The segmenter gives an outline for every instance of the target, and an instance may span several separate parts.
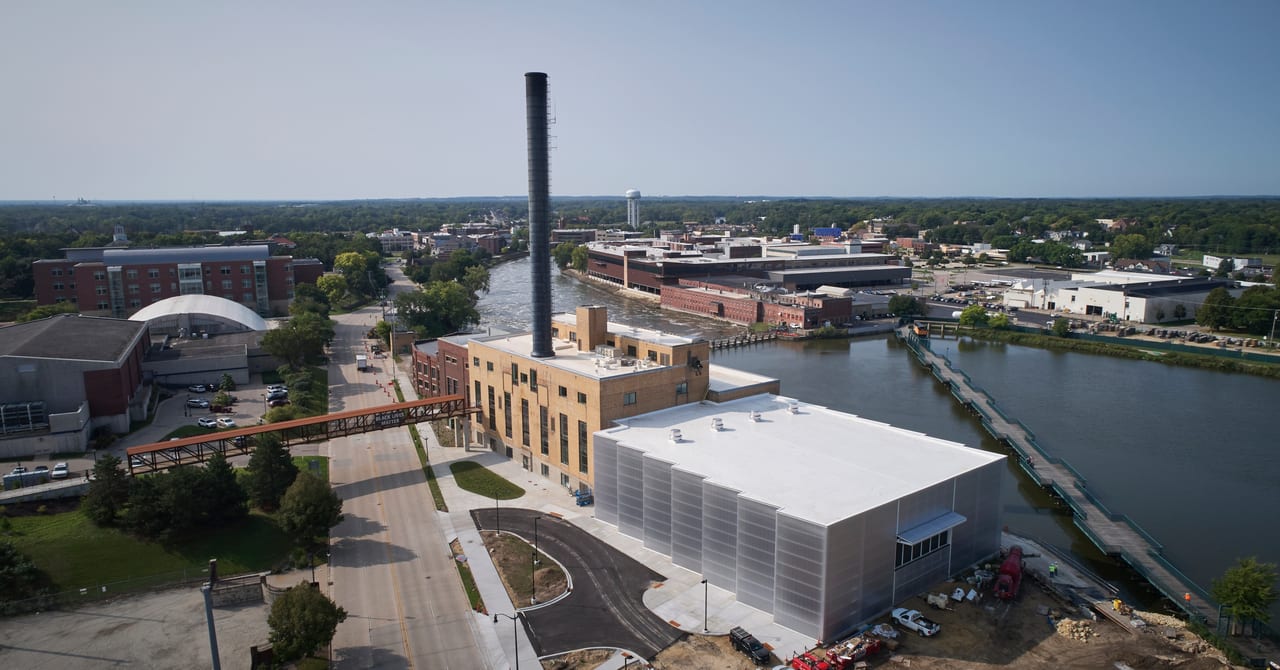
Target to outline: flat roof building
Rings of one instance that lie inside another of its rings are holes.
[[[834,639],[903,600],[998,552],[1001,527],[999,495],[1006,457],[781,396],[761,394],[721,403],[699,402],[614,420],[617,425],[595,434],[595,515],[714,584],[734,592],[740,602],[773,614],[776,623],[821,640]]]

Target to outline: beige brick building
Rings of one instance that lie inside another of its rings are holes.
[[[708,399],[724,400],[762,392],[779,393],[778,380],[709,366],[710,343],[702,340],[608,322],[604,306],[579,307],[575,314],[556,314],[552,320],[553,358],[531,358],[532,334],[475,338],[469,344],[470,401],[481,410],[469,429],[471,439],[520,462],[524,468],[573,489],[593,486],[592,435],[617,419]]]

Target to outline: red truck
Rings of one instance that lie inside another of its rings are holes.
[[[995,597],[1002,600],[1012,600],[1018,595],[1023,569],[1022,563],[1023,551],[1020,546],[1014,545],[1010,549],[1007,557],[1001,566],[993,588]]]

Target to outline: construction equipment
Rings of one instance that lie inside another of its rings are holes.
[[[844,670],[851,667],[856,663],[877,652],[882,648],[882,641],[873,637],[859,635],[844,641],[826,650],[825,655],[827,661],[833,670]]]
[[[1020,546],[1015,545],[1010,548],[1009,554],[1001,566],[994,587],[994,594],[996,598],[1003,600],[1013,600],[1018,594],[1023,571],[1022,559],[1023,551]]]

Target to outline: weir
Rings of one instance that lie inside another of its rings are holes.
[[[1123,560],[1190,616],[1213,627],[1217,625],[1218,606],[1205,590],[1176,568],[1163,554],[1163,546],[1135,522],[1124,515],[1111,512],[1087,487],[1087,480],[1065,460],[1047,453],[1037,442],[1031,430],[1020,422],[1005,415],[991,397],[945,357],[933,351],[927,338],[918,337],[908,325],[895,330],[898,339],[908,345],[922,365],[930,369],[934,377],[948,388],[957,401],[979,417],[985,430],[1015,453],[1021,468],[1032,480],[1064,501],[1072,510],[1074,524],[1103,552]]]

